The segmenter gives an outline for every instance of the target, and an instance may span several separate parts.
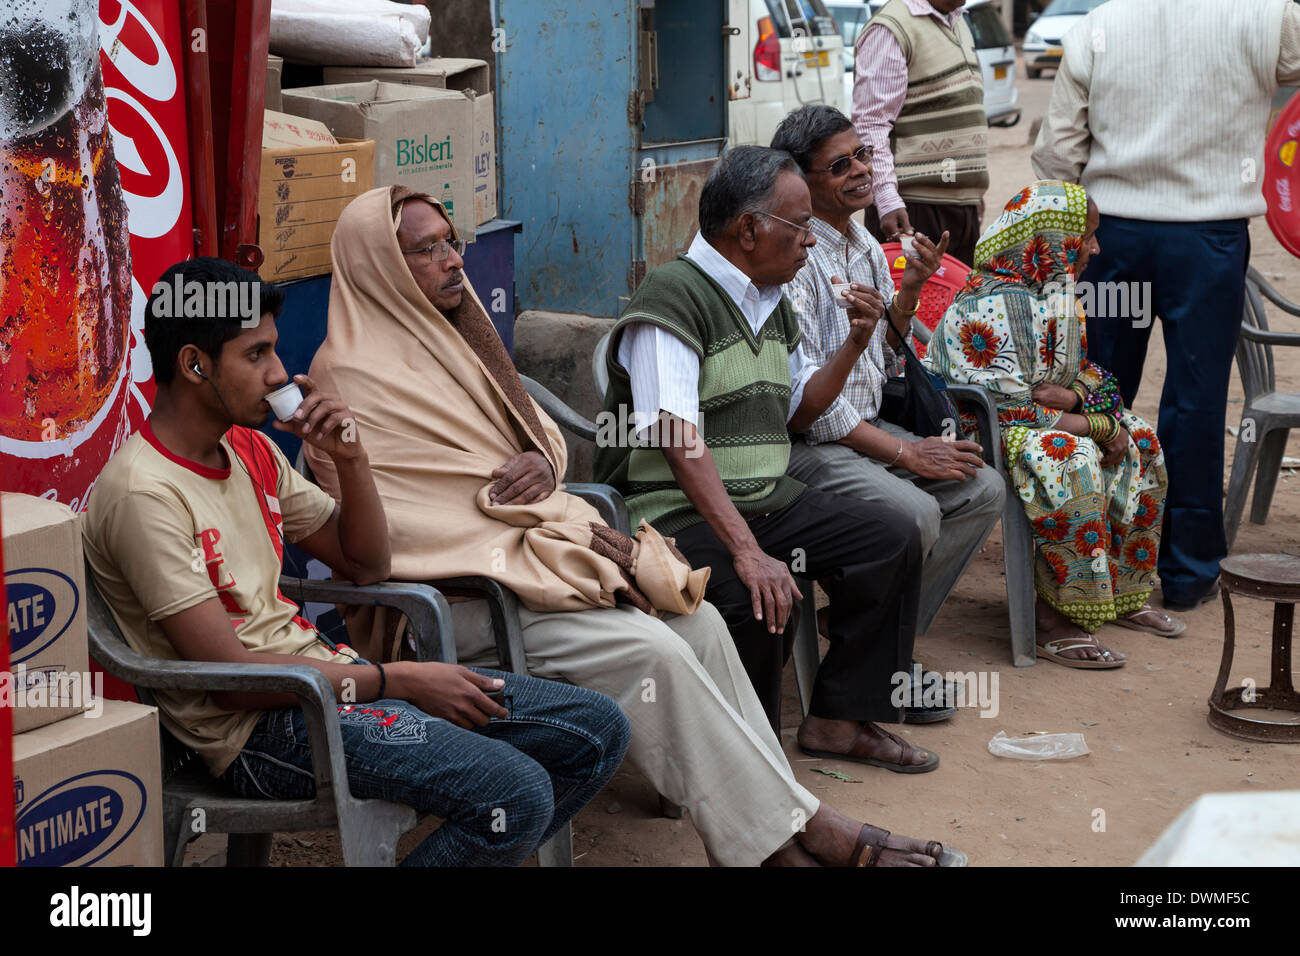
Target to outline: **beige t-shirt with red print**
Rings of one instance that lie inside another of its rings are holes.
[[[237,637],[251,651],[348,662],[356,658],[349,648],[334,651],[278,589],[285,540],[294,543],[322,528],[336,506],[329,496],[293,470],[275,444],[257,431],[233,427],[221,441],[228,467],[215,469],[178,457],[161,445],[147,422],[104,467],[91,496],[83,525],[84,552],[98,586],[131,648],[154,658],[180,659],[157,622],[215,597],[223,604]],[[214,775],[221,774],[245,745],[261,712],[226,710],[205,692],[161,691],[155,693],[164,725],[182,743],[200,753]]]

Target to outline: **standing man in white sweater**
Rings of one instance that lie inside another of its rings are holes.
[[[1226,397],[1242,311],[1249,250],[1248,219],[1267,211],[1259,180],[1271,97],[1280,84],[1300,84],[1300,6],[1290,0],[1111,0],[1090,13],[1064,37],[1064,55],[1032,157],[1037,176],[1080,183],[1103,214],[1096,235],[1101,248],[1081,278],[1092,285],[1094,303],[1145,302],[1140,314],[1088,315],[1088,358],[1118,378],[1125,406],[1131,406],[1141,380],[1153,313],[1161,318],[1168,363],[1157,424],[1170,480],[1158,570],[1166,609],[1187,610],[1215,596],[1220,561],[1227,552],[1222,513]],[[1127,299],[1109,294],[1127,285]]]

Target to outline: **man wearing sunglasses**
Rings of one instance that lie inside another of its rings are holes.
[[[790,450],[788,431],[806,430],[835,400],[871,337],[885,304],[875,291],[863,294],[861,308],[835,351],[820,368],[802,351],[798,319],[781,289],[802,269],[816,243],[809,187],[793,158],[777,150],[745,145],[725,154],[705,181],[699,205],[700,229],[686,255],[649,273],[610,336],[605,410],[617,421],[635,420],[638,439],[656,421],[668,439],[648,445],[627,435],[597,448],[595,475],[623,490],[634,522],[644,519],[675,542],[694,566],[712,568],[706,598],[720,610],[773,727],[779,726],[782,669],[793,644],[792,608],[803,598],[791,572],[828,583],[830,602],[828,631],[831,647],[820,667],[798,743],[810,755],[852,760],[908,774],[933,770],[939,757],[879,728],[874,721],[898,722],[890,677],[908,667],[914,639],[922,554],[917,522],[904,512],[812,489],[786,474]]]
[[[836,401],[792,444],[789,474],[817,489],[880,504],[892,504],[913,516],[921,533],[924,564],[916,632],[925,634],[957,580],[999,518],[1005,493],[1000,474],[983,466],[978,443],[919,436],[879,417],[884,383],[894,371],[895,352],[910,329],[922,286],[938,267],[949,240],[947,230],[935,242],[919,231],[914,235],[915,253],[909,257],[897,295],[882,246],[852,217],[872,202],[871,148],[863,146],[851,121],[834,107],[810,104],[793,112],[778,126],[771,146],[791,153],[807,177],[814,214],[810,223],[816,243],[805,266],[785,288],[800,320],[804,350],[813,362],[827,362],[864,305],[888,304],[884,314]],[[929,722],[951,712],[948,708],[907,707],[907,722]],[[851,282],[845,301],[836,302],[831,283]]]

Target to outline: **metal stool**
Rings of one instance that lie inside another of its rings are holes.
[[[1300,742],[1300,723],[1282,723],[1232,713],[1239,708],[1267,708],[1300,713],[1300,696],[1293,687],[1291,646],[1295,604],[1300,598],[1300,557],[1279,554],[1254,554],[1228,557],[1221,562],[1220,581],[1225,623],[1223,656],[1215,686],[1209,701],[1208,721],[1212,727],[1230,735],[1258,742]],[[1231,592],[1275,602],[1270,686],[1262,688],[1243,686],[1225,689],[1232,663],[1235,643],[1235,627]]]

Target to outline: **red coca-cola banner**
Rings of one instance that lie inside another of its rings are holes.
[[[193,254],[182,44],[204,39],[183,37],[179,0],[55,0],[34,5],[38,12],[19,18],[7,50],[32,61],[9,77],[6,92],[17,107],[5,115],[0,140],[5,190],[0,200],[0,424],[0,478],[4,489],[55,499],[83,511],[101,468],[147,415],[153,395],[152,367],[143,338],[143,312],[148,293],[164,268]]]

